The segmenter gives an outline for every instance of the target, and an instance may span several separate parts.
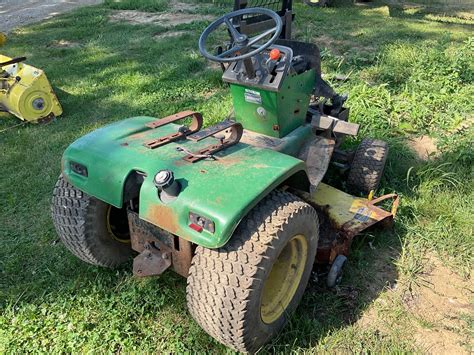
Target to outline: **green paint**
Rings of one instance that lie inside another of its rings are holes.
[[[145,141],[176,132],[179,126],[172,124],[155,129],[148,129],[144,124],[156,119],[151,117],[134,117],[103,127],[79,139],[69,146],[63,156],[63,173],[69,182],[81,190],[110,204],[121,207],[123,202],[123,189],[127,176],[134,170],[142,171],[147,175],[140,191],[140,217],[187,240],[206,247],[212,248],[222,246],[228,241],[239,222],[264,196],[294,174],[305,169],[304,162],[291,156],[271,150],[258,148],[242,143],[236,145],[216,154],[217,160],[203,160],[193,164],[183,160],[184,153],[176,150],[176,146],[182,146],[191,151],[196,151],[215,142],[215,138],[208,138],[200,142],[185,140],[168,144],[153,150],[142,146]],[[155,173],[162,169],[171,169],[182,186],[182,191],[176,200],[166,205],[161,202],[152,181]],[[216,229],[214,234],[205,231],[199,233],[188,227],[188,216],[191,211],[215,221]],[[71,171],[70,166],[71,161],[85,165],[88,170],[88,178],[80,176]]]
[[[304,123],[311,93],[314,87],[315,73],[314,68],[301,74],[293,74],[289,75],[285,78],[281,88],[278,92],[269,91],[257,88],[252,88],[237,84],[230,85],[235,115],[235,119],[243,124],[244,128],[259,133],[274,137],[282,138]],[[266,110],[264,115],[258,113],[259,108]]]

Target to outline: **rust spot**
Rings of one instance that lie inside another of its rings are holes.
[[[164,205],[152,205],[146,215],[146,220],[173,234],[177,234],[180,229],[177,217],[173,210],[168,207]]]
[[[193,163],[190,163],[182,159],[176,159],[173,163],[174,165],[180,167],[178,166],[182,166],[191,164]]]
[[[226,166],[229,166],[240,163],[242,160],[243,159],[233,157],[229,155],[228,155],[224,157],[219,157],[216,159],[216,163]]]

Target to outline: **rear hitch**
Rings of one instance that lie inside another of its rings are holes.
[[[165,251],[158,248],[152,243],[146,243],[144,246],[144,251],[134,258],[133,265],[133,271],[134,275],[143,277],[148,276],[158,276],[171,266],[171,256],[169,251]]]
[[[139,218],[138,213],[128,210],[128,217],[132,249],[140,253],[133,261],[133,271],[134,275],[140,277],[153,276],[157,276],[161,274],[170,267],[177,273],[187,278],[193,253],[193,249],[191,243],[175,236]]]

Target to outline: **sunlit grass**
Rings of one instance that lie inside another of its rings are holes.
[[[116,271],[93,268],[77,260],[59,243],[50,218],[49,207],[52,189],[60,171],[61,154],[73,140],[107,123],[138,115],[161,117],[186,109],[200,110],[209,124],[225,118],[231,110],[231,97],[218,69],[209,66],[197,52],[197,38],[208,22],[204,21],[180,25],[175,29],[188,31],[179,40],[155,39],[155,35],[169,30],[157,24],[137,25],[110,22],[107,15],[114,10],[164,11],[169,9],[168,1],[118,1],[111,0],[100,6],[88,7],[14,32],[1,52],[11,56],[26,55],[30,63],[45,70],[65,110],[63,117],[48,125],[16,127],[0,134],[0,310],[0,352],[40,351],[45,352],[225,352],[224,348],[200,329],[185,310],[185,281],[168,272],[157,280],[137,280],[132,278],[129,264]],[[404,280],[409,284],[419,282],[418,276],[424,269],[424,257],[428,250],[464,277],[468,277],[473,265],[473,131],[465,122],[472,120],[474,89],[472,28],[465,23],[430,20],[428,7],[422,11],[394,12],[384,4],[319,9],[307,7],[298,2],[295,6],[297,38],[316,43],[322,48],[324,73],[340,92],[348,92],[351,120],[361,125],[361,136],[383,137],[389,141],[391,151],[380,193],[398,192],[402,199],[394,232],[373,232],[363,235],[355,242],[342,288],[335,292],[313,282],[288,327],[264,350],[271,352],[307,351],[312,352],[401,352],[418,350],[405,325],[406,314],[399,299],[396,307],[379,306],[378,310],[387,323],[387,329],[361,329],[355,322],[369,305],[375,302],[388,284]],[[406,145],[406,135],[428,134],[438,138],[440,153],[429,162],[420,162]],[[211,1],[198,1],[206,6],[195,11],[217,15],[231,9]],[[391,274],[376,282],[379,264],[389,265]],[[0,120],[0,130],[18,124],[16,119],[9,117]],[[53,44],[61,40],[77,43],[73,48],[59,48]],[[346,82],[335,80],[336,74],[350,75]]]

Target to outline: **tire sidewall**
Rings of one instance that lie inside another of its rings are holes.
[[[130,243],[123,243],[115,239],[110,233],[107,224],[107,210],[110,205],[94,197],[87,194],[71,185],[62,175],[60,175],[53,191],[51,210],[52,218],[56,231],[64,246],[73,254],[83,261],[93,265],[97,265],[110,268],[115,267],[128,260],[132,255],[132,251]]]

